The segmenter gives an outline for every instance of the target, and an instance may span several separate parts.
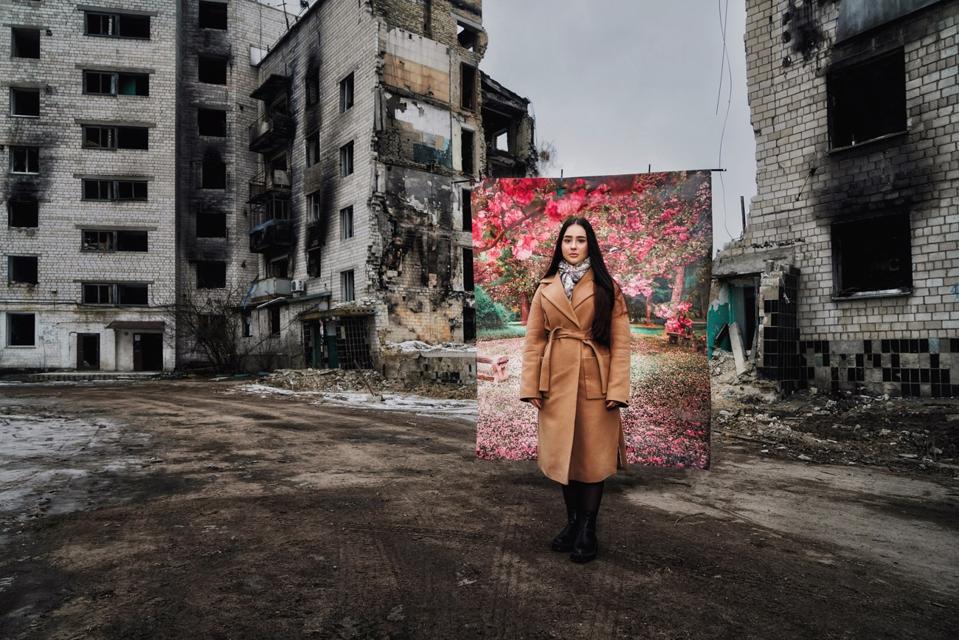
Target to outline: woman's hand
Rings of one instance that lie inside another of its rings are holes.
[[[624,406],[626,406],[616,401],[611,400],[607,400],[605,404],[607,410],[612,410],[619,407]]]
[[[541,410],[543,405],[542,399],[538,398],[532,398],[528,401],[538,410]]]

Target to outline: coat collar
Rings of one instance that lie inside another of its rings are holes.
[[[546,299],[578,327],[582,328],[575,310],[584,302],[592,298],[594,294],[594,287],[593,282],[594,276],[591,268],[582,277],[574,287],[571,300],[566,296],[561,278],[557,275],[550,276],[541,280],[541,283],[545,285],[543,294]]]

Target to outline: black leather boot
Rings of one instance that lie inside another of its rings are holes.
[[[573,562],[584,563],[594,560],[598,552],[598,544],[596,536],[596,528],[597,512],[585,512],[580,515],[579,527],[573,545],[572,552],[569,557]]]
[[[573,544],[578,532],[578,525],[579,515],[576,509],[567,508],[567,524],[552,541],[551,546],[552,550],[558,552],[570,552],[573,548]]]

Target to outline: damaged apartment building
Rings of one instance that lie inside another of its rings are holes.
[[[778,381],[784,392],[811,387],[830,392],[855,391],[917,397],[959,397],[959,38],[959,1],[948,0],[747,0],[746,48],[748,93],[757,145],[758,191],[743,238],[721,251],[714,263],[715,293],[710,312],[710,341],[741,353],[751,348],[760,376]]]
[[[233,141],[245,118],[255,118],[255,105],[244,115],[242,105],[257,77],[253,63],[286,31],[289,15],[254,0],[207,1],[125,0],[86,4],[9,0],[0,4],[0,82],[9,107],[0,122],[0,148],[5,164],[0,180],[0,193],[6,220],[0,227],[0,370],[63,369],[169,371],[188,358],[177,335],[177,299],[190,280],[211,288],[223,286],[223,278],[254,278],[255,265],[245,272],[247,223],[238,221],[235,200],[236,171],[246,173],[258,157]],[[226,272],[205,266],[217,262],[230,265]]]
[[[249,131],[249,149],[260,154],[261,168],[250,174],[248,202],[244,213],[249,219],[249,248],[258,272],[244,299],[245,328],[268,366],[374,368],[389,376],[411,376],[451,381],[472,379],[476,372],[472,354],[454,350],[410,368],[400,342],[461,343],[474,339],[470,190],[481,176],[526,176],[536,172],[529,102],[484,75],[478,68],[487,45],[479,0],[328,0],[316,2],[258,63],[258,85],[249,95],[259,102],[259,117]]]

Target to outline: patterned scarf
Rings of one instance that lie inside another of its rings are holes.
[[[575,266],[570,264],[566,260],[561,260],[558,266],[559,274],[567,297],[571,299],[573,289],[577,283],[590,268],[590,260],[588,256],[582,262]]]

